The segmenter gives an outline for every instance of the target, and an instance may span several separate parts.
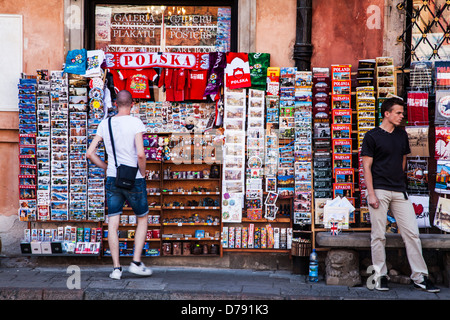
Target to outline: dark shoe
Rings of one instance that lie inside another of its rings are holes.
[[[387,276],[382,276],[376,280],[375,289],[379,291],[388,291],[389,289],[388,284],[388,280]]]
[[[424,280],[420,283],[418,283],[414,282],[414,288],[432,293],[436,293],[440,292],[440,289],[434,286],[434,284],[425,276],[424,275]]]

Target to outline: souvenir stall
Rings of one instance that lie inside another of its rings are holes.
[[[104,185],[105,173],[86,160],[86,150],[100,122],[116,113],[114,99],[117,92],[126,88],[132,93],[134,104],[131,114],[141,119],[147,128],[144,143],[147,160],[146,178],[149,209],[147,242],[144,248],[146,256],[192,256],[221,257],[225,254],[270,252],[306,257],[315,246],[315,233],[325,231],[336,235],[345,230],[370,231],[370,224],[360,150],[364,134],[379,122],[379,107],[385,98],[397,94],[394,60],[388,57],[360,60],[355,73],[350,65],[335,65],[304,71],[291,67],[270,67],[270,54],[222,52],[196,53],[107,52],[81,49],[68,52],[63,70],[37,70],[35,75],[23,75],[19,82],[20,151],[19,166],[20,220],[29,222],[21,246],[24,254],[109,256],[108,231]],[[446,62],[435,62],[434,66],[413,64],[411,71],[411,89],[407,95],[407,116],[405,123],[412,151],[407,160],[408,187],[420,227],[429,229],[433,226],[447,232],[449,227],[446,195],[449,191],[450,154],[447,145],[449,134],[447,104],[449,97]],[[121,256],[132,256],[136,220],[130,208],[124,207],[119,234]],[[436,86],[436,112],[429,113],[429,91]],[[389,216],[389,232],[396,232],[395,218]],[[98,155],[107,161],[104,147],[99,146]],[[434,220],[430,219],[431,208],[437,208]],[[427,137],[434,132],[435,142]],[[430,80],[433,73],[437,82]]]

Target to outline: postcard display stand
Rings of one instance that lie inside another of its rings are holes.
[[[26,115],[26,128],[20,132],[20,140],[29,144],[33,135],[35,153],[34,162],[31,157],[20,156],[20,168],[35,170],[34,187],[35,201],[25,206],[22,198],[29,195],[21,195],[21,204],[20,220],[29,222],[21,245],[23,253],[47,255],[68,254],[100,256],[101,226],[99,221],[103,218],[104,209],[94,210],[88,206],[88,171],[86,159],[87,141],[87,83],[75,79],[72,85],[68,74],[60,71],[37,70],[37,76],[24,76],[31,79],[21,79],[18,90],[31,90],[31,87],[24,87],[24,83],[34,82],[34,97],[27,95],[27,100],[19,105],[19,114]],[[22,174],[19,178],[22,188],[22,183],[28,185],[32,182],[28,176],[25,181]],[[103,207],[104,196],[102,188],[101,207]],[[34,102],[35,109],[30,108]],[[30,128],[35,128],[33,134]],[[92,223],[98,225],[92,228]]]
[[[363,225],[370,222],[368,218],[367,196],[360,152],[363,139],[366,132],[375,127],[376,121],[376,99],[386,92],[392,92],[394,88],[387,88],[380,94],[375,88],[376,66],[376,59],[371,60],[360,60],[357,71],[355,92],[352,91],[351,70],[351,65],[332,65],[330,69],[326,68],[313,68],[314,152],[314,208],[315,220],[312,228],[314,240],[317,231],[330,231],[332,224],[330,219],[334,219],[333,225],[337,227],[337,232],[344,230],[368,231],[371,229]],[[327,203],[339,197],[345,197],[356,209],[347,213],[339,210],[333,213],[324,214],[324,208]],[[392,84],[392,80],[380,79],[387,84]],[[337,234],[335,230],[331,230],[333,234]],[[359,216],[359,223],[357,223],[357,216]],[[353,103],[357,105],[352,109]],[[361,227],[354,226],[355,223]],[[327,97],[329,94],[330,102]]]
[[[307,236],[301,242],[311,249],[310,231],[305,231],[311,223],[311,216],[313,194],[312,179],[312,72],[299,72],[294,68],[279,68],[267,67],[267,87],[265,91],[251,88],[247,89],[235,89],[225,88],[224,118],[225,142],[223,172],[222,219],[224,225],[222,235],[222,243],[224,251],[237,252],[279,252],[290,253],[295,231]],[[305,250],[302,255],[307,254],[310,250]],[[239,116],[246,113],[248,118]]]

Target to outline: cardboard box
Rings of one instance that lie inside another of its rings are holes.
[[[31,249],[31,244],[29,243],[21,243],[20,245],[22,254],[31,254],[32,250]]]
[[[62,251],[62,246],[61,242],[52,242],[51,245],[51,250],[52,254],[60,254],[64,253]]]
[[[32,254],[40,254],[42,253],[41,246],[41,242],[35,241],[37,242],[31,242],[31,250]]]
[[[51,243],[49,242],[41,242],[41,250],[42,254],[52,254],[51,247]]]

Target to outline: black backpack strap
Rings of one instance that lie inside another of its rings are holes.
[[[111,125],[111,118],[113,117],[109,117],[108,122],[110,138],[113,152],[115,163],[116,169],[118,166],[116,157],[114,141]]]

